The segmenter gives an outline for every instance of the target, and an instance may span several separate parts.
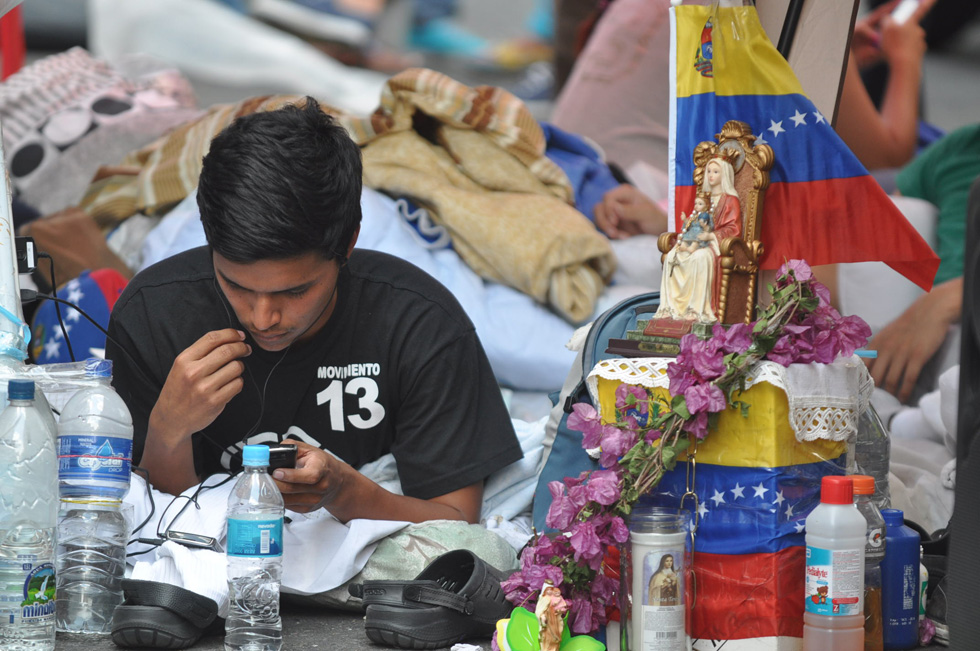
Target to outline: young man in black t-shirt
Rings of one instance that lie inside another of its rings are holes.
[[[177,494],[213,472],[237,468],[243,444],[291,439],[299,446],[297,467],[273,472],[288,508],[302,512],[325,508],[342,521],[359,518],[422,521],[436,519],[479,520],[484,478],[522,455],[488,362],[471,323],[453,297],[439,283],[405,261],[375,252],[354,250],[360,222],[361,153],[346,133],[309,97],[304,105],[241,117],[213,140],[199,180],[198,202],[209,247],[189,251],[151,267],[134,278],[113,309],[107,354],[115,363],[114,384],[131,409],[135,424],[134,455],[157,489]],[[391,451],[395,457],[404,496],[388,492],[354,469]]]

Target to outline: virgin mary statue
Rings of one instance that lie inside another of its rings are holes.
[[[661,282],[661,304],[655,318],[665,318],[712,323],[717,321],[716,313],[720,288],[720,253],[719,242],[727,238],[741,236],[742,224],[739,198],[734,188],[734,169],[729,161],[721,157],[714,157],[706,164],[702,191],[710,197],[714,228],[712,232],[703,232],[696,237],[708,245],[690,250],[675,245],[664,257],[664,270]]]

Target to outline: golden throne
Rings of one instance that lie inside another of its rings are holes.
[[[764,195],[770,181],[769,173],[774,161],[773,149],[766,144],[754,145],[756,139],[747,123],[732,120],[725,123],[716,138],[717,142],[705,141],[698,144],[693,153],[695,168],[693,177],[696,187],[700,188],[704,179],[705,167],[712,157],[724,150],[734,150],[735,189],[739,197],[743,223],[742,236],[727,238],[719,242],[721,275],[721,289],[717,300],[716,315],[722,324],[749,323],[753,320],[757,298],[758,263],[763,253],[763,244],[760,240]],[[658,247],[664,257],[675,245],[679,233],[670,232],[661,234],[658,240]]]

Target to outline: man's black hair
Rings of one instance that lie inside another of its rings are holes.
[[[360,151],[345,129],[323,112],[315,99],[307,96],[305,104],[288,106],[274,111],[256,113],[238,118],[214,139],[203,161],[197,199],[207,240],[212,249],[232,262],[247,263],[267,259],[283,259],[318,250],[326,260],[345,259],[348,247],[361,221],[360,199],[362,182],[362,167]]]

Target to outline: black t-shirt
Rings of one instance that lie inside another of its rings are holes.
[[[337,306],[324,328],[311,340],[277,352],[264,351],[248,338],[254,352],[245,359],[245,386],[209,427],[193,436],[196,472],[205,475],[238,466],[242,445],[295,438],[326,449],[356,468],[393,452],[404,493],[424,500],[466,487],[523,456],[492,371],[474,328],[454,297],[437,281],[407,262],[379,252],[355,250],[339,276]],[[208,248],[198,248],[162,261],[134,277],[112,310],[106,354],[114,363],[114,386],[131,410],[134,422],[134,461],[142,457],[149,415],[177,355],[209,331],[242,327],[217,284]]]

